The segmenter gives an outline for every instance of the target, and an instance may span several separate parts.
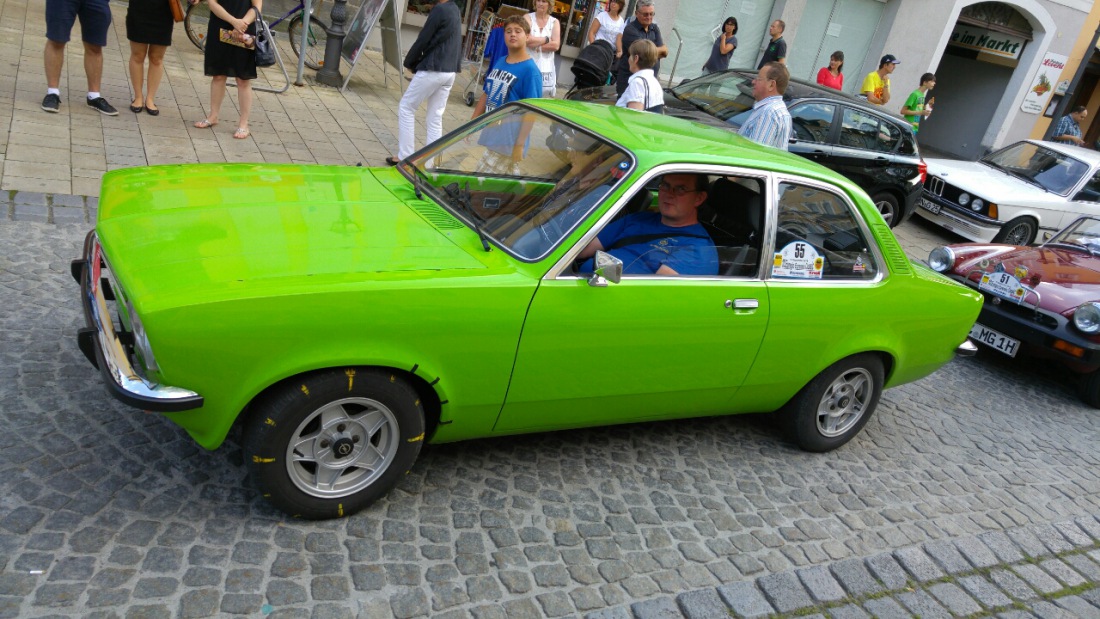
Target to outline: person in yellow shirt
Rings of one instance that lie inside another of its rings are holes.
[[[872,104],[883,105],[890,101],[890,83],[889,76],[900,62],[895,56],[888,54],[882,57],[878,69],[868,74],[863,82],[860,93]]]

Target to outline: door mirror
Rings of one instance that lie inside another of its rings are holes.
[[[623,262],[610,254],[603,251],[597,251],[594,257],[594,272],[588,280],[588,285],[596,287],[606,287],[609,282],[618,284],[621,281]]]

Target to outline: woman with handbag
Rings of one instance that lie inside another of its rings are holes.
[[[163,61],[167,48],[171,44],[174,22],[183,20],[183,11],[179,0],[129,0],[126,17],[126,32],[130,45],[129,70],[134,92],[129,109],[136,114],[145,111],[155,117],[160,112],[154,101],[163,73]],[[148,70],[146,76],[145,67],[148,59]],[[146,91],[143,97],[143,85]]]
[[[248,123],[253,95],[251,81],[257,77],[257,69],[254,45],[256,34],[255,22],[259,19],[263,0],[207,0],[211,14],[205,41],[204,74],[212,78],[211,85],[210,111],[206,118],[193,124],[197,128],[208,128],[218,124],[221,105],[225,97],[227,78],[233,76],[237,85],[240,116],[237,129],[232,136],[236,139],[247,139],[250,134]]]

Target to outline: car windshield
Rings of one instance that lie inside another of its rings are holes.
[[[522,259],[530,262],[545,257],[632,172],[634,161],[629,153],[603,139],[541,111],[512,104],[487,115],[401,164],[400,169],[412,179],[418,191],[422,191],[477,230],[486,244],[490,241]]]
[[[1083,217],[1076,220],[1043,245],[1048,246],[1053,245],[1066,246],[1086,251],[1094,255],[1100,255],[1100,218],[1090,217]]]
[[[688,81],[672,89],[672,95],[719,119],[738,127],[743,123],[755,102],[753,95],[752,77],[733,72],[723,72],[712,74]]]
[[[1067,195],[1089,170],[1089,166],[1081,161],[1047,148],[1028,142],[1020,142],[990,154],[983,158],[982,162],[1059,195]]]

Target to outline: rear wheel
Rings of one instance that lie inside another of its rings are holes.
[[[310,15],[309,22],[309,29],[306,34],[305,57],[305,65],[314,70],[320,70],[324,64],[328,33],[324,23]],[[301,57],[303,18],[303,14],[299,13],[289,23],[288,32],[292,49],[297,56]]]
[[[184,26],[188,37],[194,45],[202,51],[205,51],[205,41],[208,30],[208,25],[210,18],[210,10],[206,2],[201,1],[195,4],[189,4],[186,13],[184,21]]]
[[[363,509],[387,493],[405,475],[418,456],[424,437],[424,412],[415,390],[390,371],[349,367],[340,371],[319,372],[286,382],[257,401],[245,429],[243,447],[253,481],[266,499],[289,515],[309,519],[341,518]]]
[[[875,411],[882,391],[884,376],[882,360],[874,354],[864,353],[837,362],[822,372],[803,388],[785,407],[782,414],[795,441],[801,449],[813,452],[825,452],[838,448],[857,435]]]
[[[1002,243],[1012,245],[1023,246],[1030,245],[1033,241],[1036,235],[1038,226],[1036,221],[1029,217],[1020,217],[1010,221],[1002,227],[1000,231],[993,239],[993,243]]]
[[[872,197],[873,202],[887,224],[892,228],[897,226],[901,221],[901,211],[898,201],[892,194],[885,192],[881,192]]]

